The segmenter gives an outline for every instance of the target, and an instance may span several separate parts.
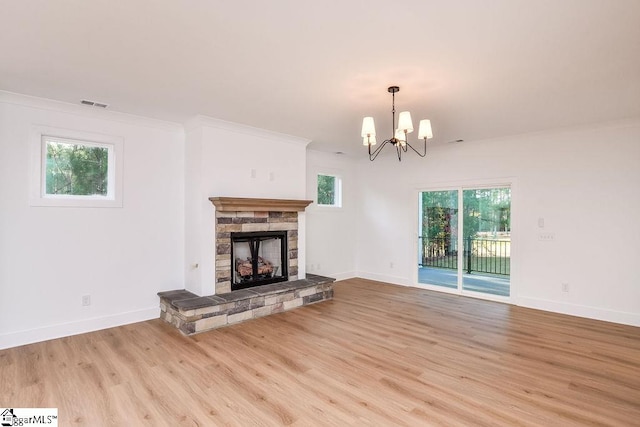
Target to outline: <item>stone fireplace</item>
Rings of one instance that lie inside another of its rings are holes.
[[[286,250],[283,254],[284,259],[275,261],[280,265],[274,265],[273,260],[266,260],[271,266],[250,274],[258,281],[255,286],[280,281],[293,281],[298,279],[298,212],[303,211],[313,201],[307,200],[260,199],[213,197],[209,199],[216,208],[215,232],[216,237],[215,282],[215,293],[220,294],[247,287],[238,271],[237,262],[244,262],[244,270],[251,265],[252,271],[264,256],[257,253],[252,256],[251,247],[243,248],[232,243],[232,237],[251,238],[251,232],[256,236],[270,236],[277,231],[287,238],[282,242]],[[277,266],[280,270],[274,275]],[[269,268],[275,271],[269,272]]]
[[[216,286],[214,295],[200,296],[184,289],[159,292],[161,319],[174,326],[186,335],[190,335],[332,299],[334,278],[307,274],[302,278],[298,278],[298,213],[304,210],[312,201],[304,200],[250,199],[214,197],[209,199],[216,208]]]

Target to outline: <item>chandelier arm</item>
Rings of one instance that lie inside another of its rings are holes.
[[[421,157],[425,157],[426,155],[426,139],[424,139],[424,146],[422,155],[420,152],[419,152],[412,146],[407,142],[407,144],[405,144],[409,147]]]
[[[372,154],[371,148],[371,144],[368,144],[369,157],[370,161],[371,161],[375,160],[377,156],[378,156],[382,149],[386,144],[390,142],[390,140],[389,140],[382,141],[384,142],[377,147]]]
[[[403,149],[402,148],[400,144],[398,144],[400,143],[396,144],[396,148],[398,160],[401,162],[401,157]]]

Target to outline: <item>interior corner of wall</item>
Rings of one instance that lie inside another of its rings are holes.
[[[202,296],[202,292],[201,285],[200,281],[196,279],[191,275],[187,272],[187,279],[185,282],[185,290],[189,291],[197,295]]]

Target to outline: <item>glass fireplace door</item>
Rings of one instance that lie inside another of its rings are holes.
[[[288,280],[287,267],[287,238],[286,231],[282,232],[265,232],[231,233],[232,285],[232,290],[242,289]]]

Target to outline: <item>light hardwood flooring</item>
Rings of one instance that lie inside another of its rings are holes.
[[[501,304],[358,279],[336,282],[334,300],[186,338],[159,319],[0,351],[0,407],[59,407],[60,425],[174,426],[179,425],[220,426],[294,425],[369,426],[507,426],[640,425],[640,328],[570,317]]]

